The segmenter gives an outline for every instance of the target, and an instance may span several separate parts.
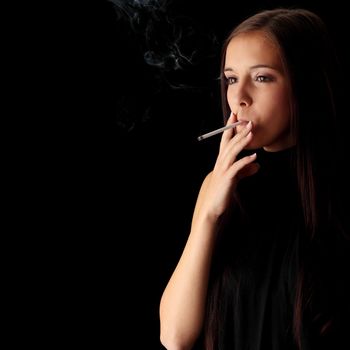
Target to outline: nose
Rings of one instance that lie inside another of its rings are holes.
[[[241,110],[248,107],[252,104],[252,96],[249,91],[249,87],[246,84],[242,83],[240,84],[236,84],[233,89],[228,88],[227,93],[227,99],[232,111],[236,114]]]

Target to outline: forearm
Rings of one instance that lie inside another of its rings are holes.
[[[193,225],[187,242],[179,262],[164,291],[160,305],[161,339],[163,344],[168,350],[173,349],[190,349],[199,335],[203,324],[208,283],[209,275],[217,228],[217,224],[207,218],[197,218]]]
[[[191,231],[183,253],[176,268],[165,289],[160,304],[161,342],[169,350],[184,350],[191,349],[200,333],[202,328],[204,319],[209,276],[213,252],[220,221],[231,207],[234,199],[233,194],[237,184],[237,176],[240,172],[241,178],[255,174],[259,168],[254,162],[256,158],[256,154],[237,159],[238,155],[252,140],[252,123],[248,123],[243,129],[234,135],[232,128],[223,132],[219,152],[213,171],[209,173],[203,181],[194,212]],[[233,123],[235,116],[232,112],[227,124]]]

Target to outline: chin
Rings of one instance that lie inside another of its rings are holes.
[[[244,148],[247,150],[255,150],[263,147],[263,145],[255,142],[251,142]]]

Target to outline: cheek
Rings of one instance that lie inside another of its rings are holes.
[[[228,91],[226,94],[226,98],[228,105],[230,109],[229,114],[230,112],[235,110],[235,107],[233,102],[232,93],[231,95]]]
[[[230,89],[228,88],[226,92],[226,99],[230,109],[230,111],[237,111],[237,102],[235,96],[235,94],[232,88]]]
[[[261,130],[264,139],[267,143],[274,142],[277,140],[283,140],[289,137],[290,131],[290,118],[288,113],[282,112],[277,114],[272,118],[270,120],[266,121]]]
[[[285,89],[276,90],[274,94],[272,94],[271,99],[271,101],[274,101],[276,108],[282,111],[288,111],[289,109],[289,94],[286,88],[283,88]]]
[[[290,111],[289,96],[286,90],[279,89],[273,93],[268,96],[265,96],[264,101],[269,101],[269,103],[265,104],[264,115],[261,121],[264,132],[270,135],[277,135],[286,133],[290,128]]]
[[[290,110],[289,97],[286,92],[281,91],[277,91],[273,94],[272,94],[268,97],[266,97],[266,100],[269,101],[269,107],[266,109],[269,111],[268,114],[273,119],[275,119],[278,124],[288,124],[289,122]]]
[[[226,93],[226,98],[228,102],[228,103],[231,107],[232,96],[232,93],[229,88],[227,88]]]

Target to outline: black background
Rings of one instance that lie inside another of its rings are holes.
[[[198,143],[197,136],[222,125],[218,80],[221,43],[234,25],[258,10],[280,6],[301,6],[315,11],[325,20],[335,41],[346,78],[348,55],[345,51],[347,26],[345,6],[338,1],[322,5],[317,1],[246,1],[241,3],[226,0],[207,2],[193,0],[151,1],[111,1],[76,2],[77,6],[70,13],[72,30],[66,38],[65,49],[59,55],[62,72],[55,77],[63,86],[57,106],[63,119],[56,119],[63,131],[62,154],[58,159],[57,172],[62,180],[56,194],[59,201],[56,219],[62,234],[60,241],[63,248],[57,271],[64,267],[58,289],[57,312],[61,319],[57,341],[62,342],[72,336],[76,345],[84,343],[95,348],[160,349],[158,309],[161,293],[178,259],[188,234],[197,192],[204,177],[214,164],[219,136]]]

